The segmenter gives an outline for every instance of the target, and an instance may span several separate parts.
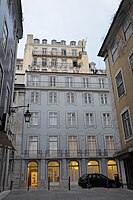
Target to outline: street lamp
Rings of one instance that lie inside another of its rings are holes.
[[[19,110],[17,109],[27,107],[27,109],[25,113],[24,112],[25,122],[30,122],[31,113],[29,111],[29,104],[26,106],[17,106],[11,107],[9,108],[9,112],[10,114],[16,112],[16,110]]]

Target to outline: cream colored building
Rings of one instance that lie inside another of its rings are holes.
[[[118,124],[119,131],[121,142],[122,150],[116,153],[116,158],[120,160],[121,171],[125,167],[127,186],[133,190],[133,0],[122,0],[118,9],[115,15],[112,23],[106,36],[98,55],[104,57],[108,72],[108,74],[110,77],[110,81],[112,84],[111,90],[114,95],[114,99],[112,102],[114,105],[114,111],[116,107],[116,109]]]

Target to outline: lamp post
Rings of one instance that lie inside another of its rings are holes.
[[[26,106],[18,106],[10,107],[9,109],[9,113],[11,116],[11,113],[15,113],[17,109],[18,110],[20,108],[28,107],[27,108],[27,109],[25,113],[24,112],[25,122],[30,122],[31,113],[29,111],[29,104]]]

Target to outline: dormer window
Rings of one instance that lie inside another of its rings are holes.
[[[76,46],[76,42],[75,41],[71,41],[70,44],[72,46]]]
[[[41,43],[40,42],[40,40],[36,38],[35,40],[34,38],[34,43],[37,44]]]

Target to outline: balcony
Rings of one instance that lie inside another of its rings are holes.
[[[58,156],[58,158],[62,157],[62,150],[46,150],[45,153],[45,157],[48,158],[57,158]]]
[[[33,50],[32,53],[33,56],[37,56],[48,57],[54,57],[69,58],[78,58],[80,55],[80,53],[76,53],[64,52],[50,51],[42,51],[44,50],[40,51]]]
[[[65,153],[65,157],[70,158],[77,158],[82,157],[82,150],[66,150]]]
[[[88,89],[90,89],[104,91],[108,90],[108,84],[104,84],[101,88],[101,85],[98,83],[90,83],[86,85],[84,83],[80,82],[72,82],[70,86],[67,82],[54,82],[54,83],[47,81],[27,81],[27,86],[34,87],[52,88],[57,88],[55,89],[60,88],[58,89],[69,88],[80,89],[86,91],[84,90],[88,91]]]
[[[101,149],[86,149],[85,152],[85,157],[101,157],[102,155],[101,153]]]
[[[76,63],[62,63],[58,62],[54,63],[55,62],[47,62],[43,61],[45,62],[34,62],[30,65],[28,66],[28,70],[31,71],[41,71],[56,72],[78,72],[78,71],[81,66],[82,65],[80,65]]]
[[[25,158],[41,158],[42,156],[42,150],[25,150],[24,155]]]
[[[113,157],[115,152],[117,151],[114,149],[104,149],[104,156],[107,157]]]

